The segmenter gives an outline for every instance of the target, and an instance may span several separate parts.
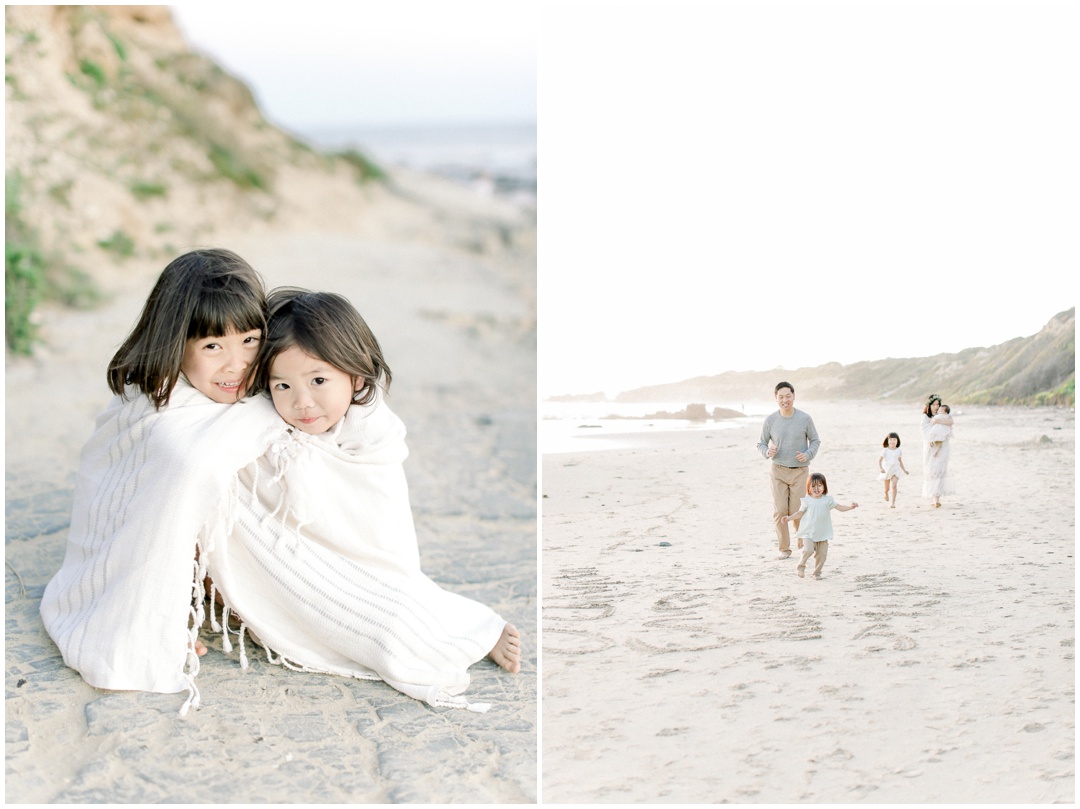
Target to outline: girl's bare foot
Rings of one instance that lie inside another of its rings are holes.
[[[514,625],[506,623],[498,641],[489,653],[489,657],[501,667],[512,673],[516,673],[520,671],[521,650],[520,633]]]
[[[203,643],[199,640],[196,640],[194,646],[196,655],[201,657],[207,654],[207,649]]]

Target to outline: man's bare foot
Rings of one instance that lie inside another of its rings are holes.
[[[501,667],[512,673],[520,672],[521,647],[520,633],[514,625],[506,623],[498,641],[489,653],[489,657]]]

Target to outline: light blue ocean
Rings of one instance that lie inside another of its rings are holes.
[[[382,165],[403,167],[437,174],[467,184],[483,181],[491,184],[496,192],[508,196],[535,200],[537,183],[537,140],[535,122],[500,124],[476,124],[406,125],[389,127],[316,129],[304,134],[316,145],[325,149],[355,148]]]

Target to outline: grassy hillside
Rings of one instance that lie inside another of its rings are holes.
[[[758,372],[732,372],[662,385],[649,386],[618,394],[615,400],[625,402],[673,401],[700,402],[734,402],[768,398],[775,383],[783,379],[794,384],[801,398],[876,399],[917,402],[933,391],[951,403],[1043,405],[1075,405],[1075,308],[1055,315],[1039,333],[987,348],[971,348],[961,352],[924,358],[888,359],[843,365],[832,363],[812,368]]]
[[[355,208],[356,181],[382,175],[361,155],[321,155],[266,121],[247,86],[206,58],[188,49],[166,6],[23,6],[5,6],[6,337],[9,350],[26,353],[35,342],[33,308],[44,298],[80,304],[94,301],[93,287],[110,269],[122,268],[132,260],[169,258],[181,249],[210,241],[223,222],[238,229],[279,221],[299,204],[291,180],[298,173],[319,174],[342,187],[340,209]]]

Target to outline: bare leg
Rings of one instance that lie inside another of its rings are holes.
[[[489,653],[489,657],[501,667],[512,673],[520,672],[521,648],[520,633],[514,625],[506,623],[499,640]]]
[[[897,493],[898,483],[898,478],[894,476],[891,480],[891,502],[890,507],[895,508],[896,497]]]

